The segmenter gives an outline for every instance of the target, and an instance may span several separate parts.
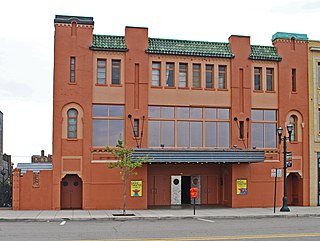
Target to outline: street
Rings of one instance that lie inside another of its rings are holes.
[[[172,240],[176,241],[189,240],[266,240],[320,240],[320,217],[275,217],[273,218],[247,219],[203,219],[199,218],[191,219],[163,220],[138,220],[116,221],[73,221],[51,222],[0,222],[0,241],[37,241],[70,240],[160,240]]]

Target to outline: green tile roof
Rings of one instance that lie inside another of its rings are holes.
[[[249,58],[253,60],[260,60],[277,61],[281,61],[282,58],[278,54],[275,47],[271,46],[263,46],[251,45],[251,52]]]
[[[211,42],[197,41],[179,40],[167,39],[149,38],[148,43],[148,49],[145,51],[148,53],[160,54],[179,55],[196,56],[217,57],[230,58],[235,57],[231,51],[230,47],[228,43],[221,43]]]
[[[123,51],[127,51],[127,47],[125,43],[125,39],[124,36],[120,36],[102,35],[93,35],[93,41],[91,47],[90,45],[90,49],[96,50]]]

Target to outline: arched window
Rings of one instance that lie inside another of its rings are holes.
[[[298,119],[297,116],[293,115],[291,115],[290,118],[290,125],[291,123],[293,125],[293,129],[291,135],[291,141],[297,141],[297,123]]]
[[[68,115],[68,138],[77,138],[77,119],[78,113],[76,109],[69,109],[67,113]]]

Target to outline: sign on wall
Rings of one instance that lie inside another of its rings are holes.
[[[131,196],[134,197],[142,197],[142,180],[138,181],[131,181]]]
[[[247,193],[247,179],[237,179],[236,181],[237,195],[246,195]]]

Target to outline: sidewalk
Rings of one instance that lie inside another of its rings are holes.
[[[0,209],[0,221],[55,221],[72,220],[76,221],[85,220],[132,220],[147,219],[154,220],[175,219],[196,218],[211,219],[234,218],[255,218],[278,217],[294,217],[313,216],[320,217],[320,207],[299,207],[295,206],[290,208],[290,212],[280,212],[280,207],[276,207],[276,213],[273,212],[273,208],[207,208],[196,208],[196,215],[193,215],[193,208],[172,208],[158,209],[136,210],[127,210],[127,214],[133,214],[133,216],[114,216],[114,214],[122,214],[122,210],[33,210],[31,211],[27,210],[23,211],[3,210]]]

